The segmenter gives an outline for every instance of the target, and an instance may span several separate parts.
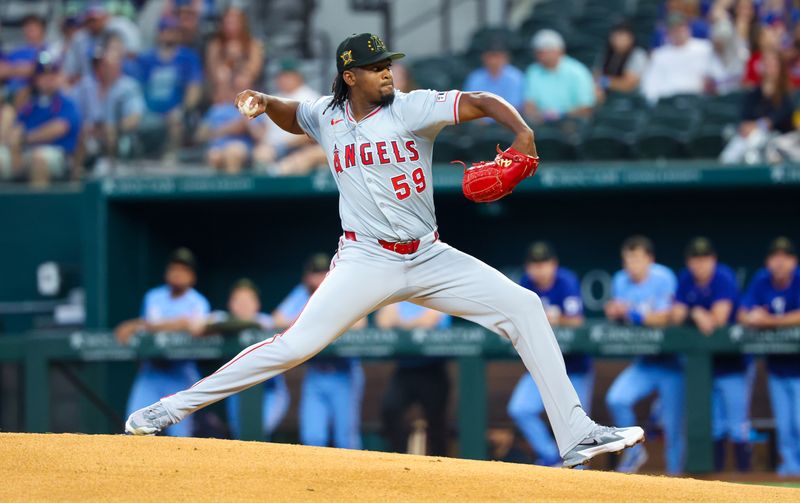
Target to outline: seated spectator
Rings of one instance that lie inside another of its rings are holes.
[[[529,66],[525,75],[524,108],[526,117],[535,122],[554,121],[570,116],[575,117],[586,117],[590,115],[595,104],[595,96],[592,75],[583,64],[564,53],[565,45],[563,38],[553,30],[546,29],[540,31],[533,37],[532,42],[537,62]]]
[[[668,20],[669,31],[667,44],[654,50],[651,55],[650,63],[642,78],[642,92],[651,103],[657,102],[659,99],[679,94],[700,94],[704,91],[705,79],[711,59],[712,51],[711,43],[707,40],[692,38],[690,30],[685,17],[679,14],[672,14]]]
[[[159,23],[158,45],[139,58],[140,81],[144,92],[145,101],[149,112],[145,117],[145,124],[149,127],[161,128],[166,125],[168,132],[168,139],[165,158],[174,160],[177,154],[177,150],[182,144],[184,129],[184,119],[195,110],[201,98],[203,74],[199,55],[191,49],[179,45],[179,32],[176,18],[165,17]]]
[[[800,23],[798,23],[793,30],[792,45],[786,51],[786,56],[789,66],[789,76],[792,87],[794,90],[800,89]]]
[[[635,35],[630,23],[620,23],[611,29],[608,37],[606,49],[594,73],[598,88],[598,95],[602,97],[607,92],[631,93],[638,90],[642,74],[646,67],[648,59],[646,51],[636,45]]]
[[[735,310],[738,299],[738,291],[735,274],[729,267],[718,262],[717,255],[712,243],[706,238],[701,237],[691,240],[686,249],[686,267],[679,275],[677,294],[671,315],[672,321],[675,325],[691,324],[705,335],[710,335],[717,329],[728,325],[735,320]],[[720,472],[724,469],[726,440],[733,444],[737,470],[743,472],[750,471],[750,431],[749,410],[753,376],[752,358],[736,355],[719,355],[714,357],[714,373],[712,393],[712,430],[714,441],[714,461],[715,471]]]
[[[206,52],[206,72],[213,72],[222,67],[227,68],[234,77],[233,88],[239,91],[256,87],[261,78],[264,59],[264,50],[260,41],[251,35],[245,13],[242,9],[235,7],[229,7],[223,14],[219,30],[209,43]],[[209,81],[216,84],[212,77]]]
[[[737,319],[741,324],[754,329],[773,329],[800,325],[800,274],[796,249],[788,238],[781,237],[774,240],[769,247],[766,260],[766,268],[759,270],[753,278],[742,300]],[[768,384],[777,433],[777,447],[781,460],[777,473],[781,476],[800,477],[800,432],[797,428],[800,416],[800,356],[793,355],[771,355],[767,357]]]
[[[781,49],[780,38],[780,32],[774,27],[770,26],[756,25],[755,32],[753,37],[754,41],[751,45],[750,56],[745,65],[745,72],[742,83],[745,88],[753,88],[760,85],[764,74],[764,64],[762,60],[764,54],[777,52]]]
[[[26,88],[33,77],[39,53],[46,50],[45,36],[46,32],[46,19],[36,15],[29,15],[24,18],[22,24],[24,43],[20,46],[7,51],[0,60],[0,86],[5,85],[7,96],[12,97]],[[18,106],[28,97],[23,93],[13,101]]]
[[[239,112],[234,102],[237,93],[232,86],[232,79],[227,68],[222,67],[217,70],[213,103],[206,113],[195,135],[195,142],[206,143],[208,148],[206,158],[208,163],[217,170],[227,174],[238,174],[243,170],[250,157],[254,139],[263,135],[264,119],[260,118],[250,121]]]
[[[134,135],[138,129],[145,110],[144,99],[138,82],[121,71],[124,54],[120,46],[114,43],[115,36],[107,37],[105,46],[97,46],[98,51],[93,58],[93,71],[82,78],[72,91],[73,96],[78,104],[83,122],[82,138],[84,143],[84,155],[93,160],[104,155],[112,162],[119,157],[128,157],[133,154],[134,142]]]
[[[711,28],[711,41],[713,50],[706,78],[706,90],[709,94],[722,95],[739,90],[742,86],[742,81],[746,63],[749,57],[749,51],[745,42],[736,31],[732,22],[728,18],[723,18],[713,24]]]
[[[666,0],[664,7],[663,21],[657,24],[652,47],[656,48],[667,43],[669,38],[669,17],[676,14],[686,17],[692,38],[707,39],[709,36],[709,26],[707,21],[702,15],[701,10],[705,2],[698,0]]]
[[[481,55],[482,67],[474,70],[467,76],[464,85],[463,91],[486,91],[502,97],[519,111],[523,111],[523,104],[524,74],[517,68],[510,64],[510,56],[505,43],[501,39],[491,41],[483,50]]]
[[[32,186],[43,187],[48,186],[52,178],[61,179],[65,177],[77,145],[81,127],[81,121],[76,104],[61,91],[62,77],[57,62],[51,59],[49,54],[45,52],[40,54],[34,72],[32,93],[19,109],[16,119],[16,123],[9,132],[9,143],[5,146],[0,146],[0,178],[28,178]]]
[[[685,435],[683,426],[684,416],[684,390],[682,366],[677,356],[653,356],[638,358],[618,376],[607,393],[606,402],[615,424],[632,425],[636,423],[634,407],[639,401],[657,391],[660,401],[661,422],[664,427],[666,467],[667,473],[674,475],[682,473]],[[611,298],[604,308],[608,321],[638,326],[663,327],[669,323],[670,311],[676,286],[675,274],[668,268],[656,263],[653,244],[647,237],[634,236],[627,239],[622,246],[623,269],[613,276]],[[625,452],[617,468],[619,472],[636,473],[646,461],[648,456],[643,446],[639,445]]]
[[[202,55],[204,51],[204,42],[200,27],[202,0],[199,2],[175,1],[175,6],[174,15],[178,20],[180,35],[180,44],[191,49]]]
[[[147,292],[144,298],[141,317],[121,323],[116,329],[115,333],[120,344],[129,344],[131,337],[138,332],[181,332],[198,333],[197,327],[204,323],[209,313],[209,304],[205,297],[192,288],[196,282],[196,261],[191,251],[185,248],[179,248],[171,254],[165,273],[165,285],[153,289]],[[186,360],[146,360],[141,363],[127,403],[127,414],[153,403],[163,397],[189,387],[201,377],[195,362]],[[186,437],[192,435],[193,417],[165,429],[166,435]]]
[[[209,331],[214,325],[233,321],[254,322],[263,330],[268,331],[274,330],[275,326],[271,316],[261,311],[260,290],[250,279],[241,279],[235,283],[231,289],[228,302],[228,311],[216,311],[211,314],[208,319],[205,332]],[[286,415],[290,401],[290,397],[284,375],[280,374],[264,382],[263,389],[262,424],[264,434],[268,440],[274,431]],[[240,408],[240,394],[236,393],[225,400],[230,430],[232,438],[238,439],[241,435]]]
[[[318,166],[326,166],[327,162],[323,148],[306,135],[297,135],[286,132],[272,121],[267,121],[264,135],[253,153],[254,162],[270,174],[282,176],[287,175],[306,175]],[[276,79],[277,96],[298,101],[314,101],[319,98],[319,94],[307,86],[295,60],[286,59],[282,63],[281,70]]]
[[[307,362],[302,388],[302,395],[299,410],[300,440],[303,445],[324,446],[332,445],[340,448],[361,449],[361,402],[363,397],[364,375],[360,361],[355,358],[341,358],[316,356]],[[330,268],[331,258],[323,254],[315,254],[309,258],[305,265],[301,283],[293,289],[273,313],[273,320],[278,328],[288,328],[298,319],[314,292],[320,287]],[[366,327],[366,318],[362,318],[351,327],[357,329]]]
[[[412,453],[439,456],[447,456],[447,411],[450,387],[446,358],[428,357],[404,357],[399,358],[381,403],[381,413],[383,433],[387,439],[391,452],[408,453],[409,428],[406,417],[410,408],[417,404],[421,406],[427,426],[427,444],[425,453],[416,452]],[[403,302],[383,307],[376,313],[376,326],[383,329],[393,329],[412,330],[417,328],[430,329],[450,328],[451,316],[408,302]]]
[[[532,245],[526,258],[525,273],[520,281],[520,285],[536,293],[542,301],[548,320],[552,326],[564,326],[575,327],[584,323],[583,306],[578,278],[573,272],[559,265],[559,260],[553,247],[547,242],[537,242]],[[557,446],[549,429],[541,417],[544,411],[544,407],[541,396],[531,375],[526,371],[515,387],[506,410],[539,458],[535,463],[546,466],[561,466],[561,459]],[[583,355],[566,355],[564,359],[569,378],[575,388],[584,410],[590,412],[594,376],[590,357]]]
[[[769,139],[777,133],[787,133],[793,130],[793,120],[794,106],[792,98],[786,62],[782,60],[777,52],[770,52],[763,55],[764,74],[761,85],[745,94],[742,104],[742,121],[739,126],[738,133],[729,142],[720,155],[720,161],[724,163],[756,163],[764,161],[764,150]]]

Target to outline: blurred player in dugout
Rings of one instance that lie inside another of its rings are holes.
[[[560,266],[557,254],[553,246],[546,242],[540,241],[531,245],[525,263],[525,273],[520,281],[520,285],[534,292],[540,297],[551,325],[575,327],[584,323],[583,306],[578,278],[572,271]],[[511,396],[507,409],[508,413],[538,456],[536,463],[547,466],[561,465],[561,458],[551,432],[541,416],[544,411],[543,403],[538,390],[530,374],[526,372],[520,379]],[[585,355],[569,355],[564,358],[568,375],[585,411],[590,412],[594,378],[591,359]]]
[[[737,320],[747,327],[755,329],[772,329],[800,325],[800,274],[796,249],[792,241],[785,237],[779,237],[769,245],[765,267],[756,273],[742,298]],[[770,399],[776,424],[778,450],[781,460],[777,471],[778,475],[795,477],[800,476],[800,355],[791,354],[787,355],[771,355],[766,358]]]
[[[165,272],[165,284],[150,290],[145,294],[140,317],[120,324],[115,331],[118,341],[126,345],[136,332],[181,332],[198,333],[198,327],[204,324],[210,310],[208,300],[193,288],[196,282],[196,260],[193,253],[185,248],[179,248],[171,254]],[[187,388],[200,379],[200,374],[195,362],[187,360],[143,360],[136,376],[127,404],[127,415],[163,397]],[[192,435],[193,421],[191,417],[186,420],[170,427],[164,432],[168,435],[185,437]]]
[[[685,444],[684,419],[684,390],[682,362],[679,356],[667,355],[637,357],[614,381],[606,396],[606,403],[615,423],[624,426],[636,424],[634,405],[656,391],[660,402],[659,413],[665,436],[666,471],[672,475],[682,473]],[[623,269],[615,274],[612,281],[612,299],[605,305],[605,313],[608,320],[612,322],[644,327],[660,327],[668,325],[677,281],[675,275],[669,268],[655,262],[655,253],[652,241],[644,236],[634,236],[625,240],[621,248]],[[633,473],[639,470],[649,456],[641,444],[624,452],[617,471]]]
[[[300,440],[304,445],[327,446],[332,445],[340,448],[361,449],[360,420],[364,383],[364,374],[359,360],[355,358],[341,358],[317,356],[305,363],[305,373],[299,410]],[[273,320],[277,328],[286,329],[297,319],[310,298],[320,285],[329,271],[331,260],[324,254],[314,254],[306,262],[301,283],[296,286],[273,312]],[[352,328],[357,329],[366,327],[366,319],[361,319]]]
[[[204,332],[211,333],[215,324],[250,322],[255,324],[260,329],[266,331],[273,331],[276,326],[271,315],[261,312],[260,290],[254,282],[247,278],[243,278],[234,283],[230,291],[227,311],[214,311],[209,317]],[[290,397],[284,374],[280,374],[262,383],[263,391],[262,426],[265,437],[269,439],[286,414],[290,403]],[[236,439],[240,438],[241,433],[240,410],[240,394],[236,393],[227,398],[225,403],[231,437]]]
[[[447,410],[450,386],[447,370],[447,359],[438,357],[402,357],[397,360],[397,364],[381,404],[381,413],[383,432],[393,452],[409,452],[409,431],[406,414],[413,405],[419,404],[422,408],[427,426],[427,449],[425,454],[437,456],[447,456]],[[442,329],[451,327],[451,316],[408,302],[402,302],[382,307],[376,315],[376,323],[379,328],[386,329],[396,328],[406,330],[421,329]]]
[[[728,325],[734,321],[739,297],[735,274],[729,266],[718,262],[716,250],[711,241],[703,236],[690,241],[685,251],[686,267],[679,275],[677,291],[671,314],[672,323],[679,325],[687,324],[694,325],[702,334],[709,336],[717,329]],[[751,357],[740,355],[717,355],[714,359],[714,372],[712,394],[712,429],[714,441],[714,461],[716,471],[723,471],[727,439],[733,444],[737,471],[748,471],[750,466],[750,434],[749,407],[755,368]]]

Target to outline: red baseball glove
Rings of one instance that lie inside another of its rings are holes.
[[[501,151],[498,144],[497,149],[498,154],[493,161],[483,161],[473,164],[469,169],[462,161],[452,161],[463,164],[465,171],[462,186],[464,196],[473,201],[479,203],[493,202],[511,193],[514,188],[525,178],[534,175],[538,167],[539,158],[524,154],[510,147],[504,151]]]

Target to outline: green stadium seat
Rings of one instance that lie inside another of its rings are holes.
[[[616,129],[595,125],[589,131],[578,146],[582,158],[589,160],[609,160],[630,159],[632,156],[632,150],[630,134],[622,133]]]
[[[538,154],[544,159],[551,160],[565,161],[576,160],[578,156],[576,145],[572,142],[562,133],[551,130],[546,130],[543,132],[537,132],[535,139]]]
[[[607,93],[603,104],[603,108],[607,108],[615,110],[636,110],[641,111],[647,108],[646,99],[639,93],[625,93],[612,91]]]
[[[596,110],[592,120],[593,127],[600,127],[620,133],[631,133],[640,129],[644,123],[647,115],[646,112],[640,109],[628,109],[605,106]]]
[[[465,162],[469,155],[473,141],[471,135],[460,133],[460,127],[446,129],[438,136],[433,149],[433,163],[448,163],[454,160],[464,160]]]
[[[690,109],[697,109],[698,107],[704,99],[703,95],[693,94],[680,94],[662,98],[658,100],[656,107],[660,107],[687,110]]]
[[[507,28],[501,27],[490,27],[478,29],[472,36],[469,47],[467,52],[474,53],[479,53],[492,42],[498,40],[503,41],[508,49],[512,51],[524,46],[526,42],[519,34]]]
[[[698,108],[686,109],[677,108],[670,105],[659,102],[657,106],[650,110],[647,119],[648,124],[654,127],[660,127],[684,134],[691,133],[699,124],[701,113]]]
[[[700,128],[690,139],[688,145],[689,152],[693,158],[710,159],[714,159],[718,158],[725,145],[725,140],[723,137],[722,129],[714,125],[707,125]]]
[[[671,128],[651,124],[636,137],[635,150],[638,157],[643,159],[680,158],[686,158],[688,155],[685,134],[682,134]]]
[[[470,131],[473,140],[469,150],[469,158],[476,160],[489,160],[493,159],[496,152],[496,145],[500,145],[501,150],[510,146],[514,139],[514,134],[501,126],[494,124],[484,125],[476,124]]]

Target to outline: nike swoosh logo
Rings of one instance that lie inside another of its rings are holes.
[[[595,439],[590,442],[582,442],[577,445],[586,446],[590,446],[599,445],[599,442]]]
[[[332,127],[333,126],[343,121],[343,119],[331,119],[330,123]]]

